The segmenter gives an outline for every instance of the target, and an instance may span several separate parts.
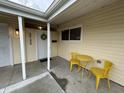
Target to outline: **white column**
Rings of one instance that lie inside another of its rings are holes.
[[[18,16],[18,20],[19,30],[20,42],[21,54],[21,58],[22,68],[22,72],[23,80],[27,79],[26,78],[26,74],[25,61],[26,61],[25,54],[25,47],[24,36],[23,23],[23,18],[20,16]]]
[[[50,50],[50,23],[47,23],[47,69],[50,70],[50,53],[51,55]]]

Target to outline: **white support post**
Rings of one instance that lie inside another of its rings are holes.
[[[47,23],[47,69],[50,70],[50,53],[51,55],[50,50],[50,23]]]
[[[25,54],[25,47],[24,36],[23,23],[23,18],[20,16],[18,16],[18,20],[19,30],[20,42],[21,54],[21,58],[22,68],[22,72],[23,80],[27,79],[26,78],[26,74],[25,61],[26,61]]]

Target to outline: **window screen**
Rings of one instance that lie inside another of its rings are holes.
[[[70,40],[80,40],[81,32],[81,27],[76,28],[70,29]]]
[[[62,35],[62,40],[69,40],[69,30],[64,30],[63,32],[62,30],[62,34],[61,37]]]

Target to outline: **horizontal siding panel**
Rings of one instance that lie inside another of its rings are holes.
[[[69,59],[70,52],[75,51],[80,52],[78,53],[86,54],[90,55],[96,59],[107,59],[112,61],[114,65],[110,73],[111,77],[111,80],[120,84],[124,86],[124,61],[123,63],[124,59],[124,2],[123,0],[119,0],[121,1],[112,4],[108,6],[106,6],[102,8],[87,14],[87,15],[81,17],[70,21],[61,25],[60,24],[60,29],[64,29],[63,28],[75,26],[75,25],[80,24],[83,26],[83,38],[82,42],[78,43],[71,43],[69,42],[65,44],[64,43],[60,41],[59,43],[58,50],[58,54],[62,57]]]

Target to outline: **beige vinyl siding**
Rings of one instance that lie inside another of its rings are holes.
[[[21,59],[20,52],[19,48],[20,50],[20,43],[19,39],[15,34],[15,32],[16,28],[14,24],[9,24],[10,28],[9,26],[10,29],[8,30],[11,31],[10,38],[11,36],[12,42],[12,51],[13,55],[12,53],[13,57],[13,64],[18,64],[22,61],[20,61]]]
[[[25,32],[26,37],[25,38],[25,48],[26,58],[26,62],[30,62],[35,61],[37,60],[36,47],[36,41],[35,32],[37,32],[32,29],[26,29]],[[12,39],[13,53],[13,58],[14,64],[18,64],[21,63],[21,58],[20,53],[21,55],[20,50],[20,42],[19,37],[17,37],[14,33],[16,28],[13,27],[13,33],[12,34],[14,35],[11,35]],[[32,34],[32,45],[30,45],[29,36],[29,32],[33,33]]]
[[[26,58],[26,62],[31,62],[36,61],[38,60],[37,55],[38,57],[37,50],[37,42],[36,38],[37,40],[37,34],[36,36],[37,32],[37,31],[36,29],[26,28],[25,31],[25,48]],[[12,34],[11,35],[12,39],[13,53],[13,58],[14,64],[18,64],[21,63],[20,50],[20,42],[19,38],[18,38],[14,35],[15,29],[15,27],[14,26],[10,26],[12,30]],[[56,43],[51,43],[51,57],[53,57],[57,56],[57,52],[58,54],[57,49],[58,51],[57,47],[58,48],[57,46],[58,42]],[[51,32],[51,38],[52,40],[56,40],[58,41],[58,36],[57,32]],[[32,35],[31,39],[32,37],[32,45],[30,45],[30,42],[29,33],[33,34]]]
[[[51,42],[51,57],[54,57],[58,55],[57,53],[58,53],[57,49],[58,50],[58,32],[53,31],[52,33],[51,31],[51,41],[53,40],[57,40],[57,42],[55,43],[53,43]]]
[[[61,40],[60,40],[58,48],[58,55],[64,58],[69,59],[70,52],[75,51],[80,52],[78,53],[86,54],[90,55],[96,59],[106,59],[111,60],[114,64],[114,65],[110,73],[111,75],[111,80],[112,80],[122,85],[124,85],[124,45],[124,2],[123,0],[119,0],[121,1],[112,4],[108,6],[106,6],[102,8],[87,14],[79,18],[71,20],[71,21],[61,24],[59,30],[69,27],[71,27],[77,25],[82,25],[82,42],[75,43],[73,42],[61,42]]]

